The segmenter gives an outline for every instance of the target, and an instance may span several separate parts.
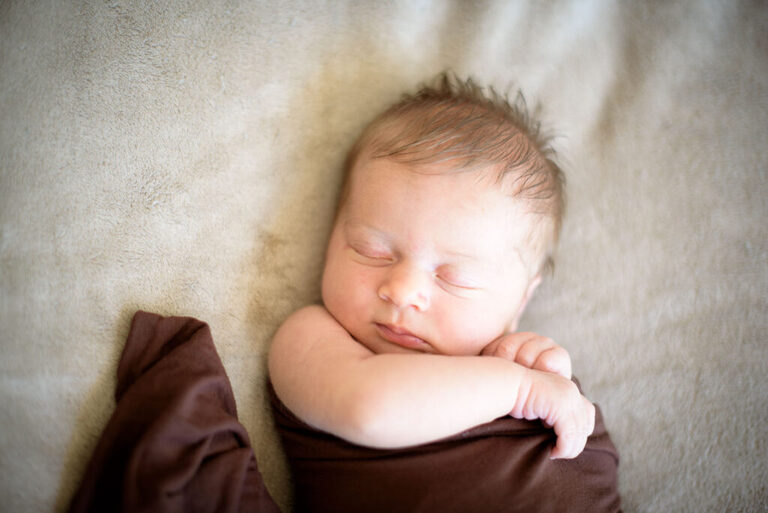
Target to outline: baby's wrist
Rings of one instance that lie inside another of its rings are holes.
[[[531,414],[530,408],[531,402],[531,397],[535,390],[539,385],[538,383],[541,379],[540,372],[518,364],[513,363],[520,371],[515,403],[510,413],[514,418],[525,418]]]

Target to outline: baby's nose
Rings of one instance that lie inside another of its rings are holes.
[[[395,266],[382,283],[378,291],[378,296],[382,299],[390,302],[398,308],[405,308],[412,307],[419,311],[426,311],[430,305],[430,293],[432,282],[430,274],[405,262],[401,262]]]

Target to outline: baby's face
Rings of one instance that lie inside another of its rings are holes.
[[[526,236],[530,221],[521,208],[520,202],[510,199],[493,180],[493,174],[473,172],[437,173],[439,165],[423,166],[416,173],[413,167],[386,159],[362,161],[356,167],[345,204],[340,212],[329,242],[322,286],[323,301],[327,309],[353,337],[375,353],[420,352],[453,355],[476,355],[491,341],[510,329],[514,329],[527,297],[532,290],[529,267],[523,260]]]

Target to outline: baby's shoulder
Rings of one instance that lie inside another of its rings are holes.
[[[283,322],[278,330],[278,334],[284,331],[288,331],[292,333],[298,331],[300,333],[305,330],[310,329],[314,332],[319,328],[327,329],[342,328],[323,305],[319,304],[312,304],[301,308],[289,315]]]
[[[268,361],[269,371],[278,392],[280,392],[279,379],[283,375],[295,377],[295,369],[306,369],[310,366],[315,366],[324,361],[329,363],[358,360],[369,352],[355,341],[351,336],[322,305],[308,305],[290,314],[276,332],[270,345]]]
[[[329,312],[322,304],[314,304],[303,307],[289,315],[278,329],[272,341],[272,347],[287,345],[292,347],[301,346],[303,351],[308,351],[319,342],[326,349],[332,346],[345,346],[355,342],[346,330]]]

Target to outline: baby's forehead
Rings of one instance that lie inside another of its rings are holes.
[[[398,193],[412,201],[427,206],[409,213],[411,223],[428,222],[449,232],[460,230],[468,232],[482,232],[484,227],[490,224],[503,227],[501,232],[515,251],[528,253],[536,247],[536,238],[532,236],[540,222],[540,218],[532,213],[528,201],[511,193],[510,187],[506,180],[499,178],[498,166],[483,164],[469,168],[450,162],[417,165],[389,162],[385,159],[366,159],[357,167],[347,201],[354,205],[353,212],[345,212],[355,217],[362,211],[369,211],[371,201],[378,203],[381,197],[375,192],[391,188],[391,180],[406,177],[404,181],[398,179]],[[397,216],[401,203],[396,201],[394,205],[379,212],[380,217]],[[462,211],[472,213],[467,216],[455,216]],[[444,201],[433,201],[440,196],[451,199]],[[432,187],[438,181],[440,188]],[[352,217],[356,222],[360,218]]]
[[[456,181],[446,180],[446,185],[459,192],[465,192],[466,196],[477,195],[479,190],[483,190],[489,194],[504,196],[506,204],[517,212],[529,212],[532,207],[529,200],[519,193],[521,185],[527,179],[524,168],[510,172],[505,163],[500,163],[478,159],[469,162],[460,158],[447,158],[442,160],[408,161],[390,157],[375,156],[369,151],[363,151],[350,170],[345,182],[348,187],[351,182],[366,180],[366,176],[357,176],[370,170],[373,164],[378,169],[386,169],[388,162],[399,169],[404,169],[415,175],[424,176],[456,176]]]

